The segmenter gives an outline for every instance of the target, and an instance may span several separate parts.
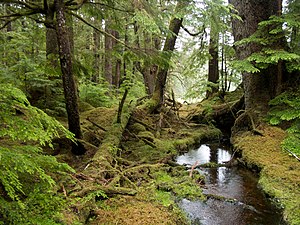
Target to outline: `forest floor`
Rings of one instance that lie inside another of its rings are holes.
[[[205,198],[200,188],[205,178],[194,172],[192,177],[184,166],[175,165],[173,160],[176,155],[206,140],[219,139],[221,132],[213,126],[190,123],[185,120],[188,110],[184,109],[181,116],[169,109],[158,115],[149,115],[143,110],[137,107],[132,114],[128,123],[120,126],[121,132],[119,147],[113,146],[106,149],[102,161],[106,161],[104,165],[98,161],[99,149],[103,148],[104,143],[114,141],[116,137],[114,129],[114,123],[116,116],[117,108],[96,108],[82,113],[81,117],[84,139],[83,144],[87,150],[86,154],[74,157],[70,152],[70,146],[62,141],[55,144],[60,151],[56,153],[58,159],[71,165],[76,171],[71,182],[63,182],[66,196],[72,203],[64,213],[64,223],[71,224],[78,220],[80,224],[189,224],[184,214],[179,210],[175,202],[178,198],[201,199]],[[128,116],[125,112],[124,117]]]
[[[259,128],[263,135],[254,135],[247,131],[233,141],[235,147],[241,150],[243,164],[249,168],[258,171],[260,176],[259,183],[265,192],[279,207],[283,209],[284,219],[290,223],[288,224],[300,224],[300,169],[299,162],[287,152],[281,149],[281,143],[286,135],[284,131],[278,127],[264,126]]]
[[[128,123],[122,125],[119,145],[107,148],[101,159],[110,163],[103,165],[94,157],[108,139],[109,143],[114,135],[114,123],[116,116],[117,108],[96,108],[82,113],[81,118],[84,135],[84,144],[87,150],[85,155],[75,157],[71,155],[68,145],[63,143],[58,143],[60,151],[57,156],[60,160],[69,163],[76,171],[72,184],[65,182],[64,186],[67,198],[72,199],[69,210],[64,213],[64,223],[71,224],[77,221],[81,224],[188,224],[188,220],[175,203],[176,199],[184,198],[195,199],[206,199],[200,190],[205,178],[193,172],[192,177],[185,167],[176,165],[173,161],[175,156],[204,141],[220,138],[221,132],[213,126],[190,122],[193,117],[207,111],[213,111],[213,107],[208,109],[207,102],[189,105],[183,105],[178,112],[167,108],[163,113],[155,115],[148,115],[145,111],[138,107],[132,112]],[[241,158],[240,163],[260,173],[260,184],[268,195],[277,201],[278,206],[284,209],[284,217],[290,224],[299,224],[300,212],[300,187],[300,173],[299,162],[280,149],[280,144],[285,136],[285,131],[275,127],[265,126],[260,128],[262,135],[255,135],[250,132],[245,132],[234,140],[234,146],[240,150]],[[215,102],[215,109],[220,109],[220,105],[228,107],[228,104]]]

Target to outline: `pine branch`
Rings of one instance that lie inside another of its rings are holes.
[[[23,6],[27,8],[35,11],[38,10],[38,11],[43,10],[41,7],[33,2],[28,1],[24,2],[26,1],[14,0],[2,0],[2,3],[9,4],[15,4]]]
[[[0,28],[0,30],[4,28],[10,23],[24,16],[28,16],[33,15],[38,13],[40,12],[30,11],[29,12],[21,13],[17,13],[6,15],[0,16],[0,20],[1,20],[5,21],[4,26],[3,24]],[[9,18],[7,21],[6,18]]]

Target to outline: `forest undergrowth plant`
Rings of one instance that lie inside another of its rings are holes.
[[[60,211],[65,204],[65,200],[57,194],[56,182],[55,179],[59,176],[67,175],[68,172],[74,172],[73,169],[66,164],[58,162],[55,157],[43,153],[42,146],[48,145],[52,147],[51,141],[54,137],[65,136],[73,140],[73,135],[68,131],[57,121],[36,107],[31,106],[24,93],[20,90],[11,85],[5,84],[0,84],[0,187],[0,224],[56,224],[56,220],[58,220]]]
[[[299,49],[294,47],[296,41],[294,37],[293,33],[300,28],[300,22],[294,19],[295,16],[299,17],[299,15],[287,14],[280,17],[278,16],[272,16],[267,20],[259,23],[257,31],[251,36],[240,41],[235,43],[235,45],[243,45],[247,44],[252,43],[262,46],[261,50],[253,53],[248,57],[243,60],[237,60],[232,62],[232,66],[238,71],[243,72],[256,73],[262,70],[267,68],[271,65],[277,65],[280,63],[285,66],[289,73],[300,70],[299,63],[300,60]]]
[[[288,134],[282,143],[282,148],[290,151],[299,156],[300,156],[300,141],[299,143],[300,135],[300,94],[299,89],[295,91],[289,91],[285,92],[278,96],[269,103],[272,107],[269,113],[270,119],[270,124],[275,125],[286,123],[288,124],[288,128],[286,130]]]

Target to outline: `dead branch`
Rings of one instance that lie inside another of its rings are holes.
[[[196,161],[191,168],[191,170],[189,176],[190,177],[192,177],[194,169],[196,168],[199,163],[200,162]]]
[[[131,118],[131,119],[138,123],[139,123],[144,126],[151,130],[156,131],[156,129],[149,125],[134,117]]]
[[[286,148],[282,148],[287,151],[294,157],[299,161],[300,161],[300,158],[294,153],[288,149]]]
[[[106,132],[107,132],[107,130],[93,121],[92,121],[89,117],[85,119],[90,122],[97,127]]]

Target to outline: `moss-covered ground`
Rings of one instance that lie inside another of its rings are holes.
[[[285,137],[285,132],[279,128],[275,127],[265,126],[259,128],[262,132],[263,136],[259,135],[254,135],[248,131],[234,141],[235,147],[241,150],[242,157],[247,167],[260,170],[260,176],[259,183],[267,194],[272,197],[279,207],[282,207],[285,219],[288,223],[293,225],[300,224],[300,167],[298,161],[281,148],[281,143]]]
[[[117,109],[96,108],[82,114],[84,136],[88,149],[87,154],[72,160],[72,156],[67,153],[58,155],[65,161],[71,160],[77,172],[75,188],[68,190],[66,186],[68,196],[79,200],[70,206],[72,213],[66,214],[68,219],[67,225],[77,222],[91,224],[188,224],[189,222],[175,204],[176,199],[184,198],[193,199],[206,199],[200,190],[203,183],[203,177],[196,173],[191,177],[184,167],[176,165],[173,161],[175,156],[204,141],[219,138],[221,134],[219,130],[212,126],[210,122],[206,124],[194,124],[189,122],[189,118],[199,113],[217,108],[216,104],[228,107],[224,101],[212,99],[212,101],[196,105],[184,105],[179,113],[168,109],[159,114],[149,115],[141,109],[135,109],[126,127],[122,125],[123,133],[119,144],[109,150],[109,167],[105,167],[101,164],[93,165],[94,154],[101,148],[102,143],[109,141],[109,134],[112,129]],[[285,136],[285,132],[277,127],[264,126],[259,128],[261,134],[255,135],[251,132],[245,132],[234,140],[235,147],[239,149],[242,156],[242,163],[249,168],[260,172],[260,184],[264,190],[278,205],[284,209],[284,217],[291,224],[300,224],[300,173],[299,162],[281,149],[281,142]],[[89,204],[81,203],[81,198],[86,198],[86,193],[93,197]],[[225,96],[225,101],[235,102],[235,96]],[[74,216],[74,211],[80,214]],[[101,158],[105,160],[106,156]]]
[[[119,125],[115,124],[117,108],[94,108],[80,114],[83,131],[83,143],[87,151],[85,155],[73,157],[70,151],[70,146],[62,140],[57,141],[57,159],[66,162],[76,169],[76,174],[68,181],[61,181],[67,199],[70,203],[69,209],[64,212],[63,223],[68,224],[184,224],[189,223],[184,214],[179,210],[175,201],[181,198],[204,200],[206,197],[202,194],[201,187],[204,177],[195,172],[191,176],[185,167],[177,165],[173,161],[175,156],[203,141],[220,138],[221,132],[213,126],[188,123],[183,116],[179,117],[178,113],[168,109],[161,114],[151,115],[140,109],[136,108],[132,114],[127,125]],[[103,155],[103,144],[112,142],[117,143],[117,146],[107,148]],[[120,137],[115,135],[116,131],[124,134]],[[122,115],[128,118],[127,114]]]

